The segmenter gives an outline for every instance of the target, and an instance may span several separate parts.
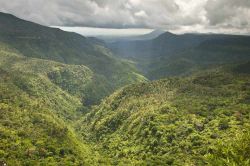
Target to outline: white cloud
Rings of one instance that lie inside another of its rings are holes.
[[[145,11],[141,10],[141,11],[135,13],[134,15],[138,17],[146,18],[148,16]]]

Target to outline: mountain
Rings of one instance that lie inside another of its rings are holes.
[[[117,42],[128,41],[145,40],[150,40],[155,38],[159,36],[164,33],[165,33],[165,31],[158,29],[156,29],[149,33],[142,35],[126,36],[95,36],[98,38],[106,42],[107,43],[112,43]]]
[[[98,100],[107,95],[116,89],[125,85],[139,81],[145,80],[145,78],[139,74],[133,64],[127,61],[116,58],[109,49],[104,46],[104,43],[96,39],[91,38],[87,38],[75,33],[65,32],[59,29],[46,27],[20,19],[12,15],[0,13],[0,26],[1,30],[0,35],[0,42],[3,43],[17,52],[24,56],[55,61],[68,64],[80,65],[84,65],[90,68],[95,73],[97,80],[96,82],[102,82],[104,87],[106,87],[105,94],[98,99]],[[89,103],[97,103],[97,101],[92,101]]]
[[[168,32],[167,32],[163,34],[154,39],[150,40],[142,41],[125,41],[117,42],[109,44],[109,46],[114,52],[123,57],[132,58],[143,58],[156,57],[161,56],[168,55],[177,51],[197,45],[199,43],[204,39],[199,36],[187,35],[176,35],[172,33]]]
[[[184,75],[190,74],[197,71],[210,68],[214,68],[218,66],[230,64],[243,63],[250,60],[250,51],[249,47],[250,37],[246,36],[214,35],[216,36],[209,36],[209,39],[204,40],[196,46],[177,52],[175,52],[169,56],[162,56],[158,58],[155,58],[154,62],[149,66],[155,66],[148,70],[147,76],[152,79],[162,78],[167,76]]]
[[[118,91],[109,97],[99,106],[89,113],[83,119],[79,124],[82,129],[82,134],[87,138],[101,145],[101,149],[113,159],[117,165],[146,165],[149,163],[152,165],[248,165],[250,136],[249,124],[250,94],[250,70],[244,70],[250,67],[249,63],[244,64],[222,67],[197,73],[193,76],[169,78],[151,82],[128,86]]]
[[[144,41],[127,41],[112,43],[109,46],[113,52],[122,57],[135,61],[139,69],[150,79],[157,79],[169,76],[183,75],[205,68],[211,68],[217,65],[226,64],[236,62],[243,62],[250,59],[250,54],[249,45],[250,37],[248,36],[227,35],[217,34],[189,34],[177,35],[167,32],[152,40]]]
[[[159,29],[155,29],[157,30],[154,30],[151,32],[147,34],[139,36],[133,40],[150,40],[156,38],[161,35],[165,33],[165,31]]]

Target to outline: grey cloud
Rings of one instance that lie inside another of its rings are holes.
[[[247,18],[250,17],[250,0],[168,0],[69,0],[11,0],[13,1],[0,0],[0,11],[11,13],[19,17],[45,25],[62,26],[84,26],[95,27],[118,28],[129,28],[133,27],[140,28],[156,28],[173,29],[189,27],[210,28],[231,28],[236,29],[245,28],[249,28],[250,24]]]
[[[237,27],[239,28],[248,26],[250,22],[248,18],[250,17],[250,1],[248,0],[209,0],[206,5],[205,8],[207,13],[206,15],[208,20],[210,24],[214,26],[219,25],[229,27]]]

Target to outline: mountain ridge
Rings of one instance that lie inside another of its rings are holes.
[[[224,64],[231,63],[230,60],[234,59],[238,63],[244,62],[246,60],[250,60],[250,50],[248,49],[249,45],[250,37],[248,36],[235,35],[215,34],[186,34],[178,35],[167,32],[152,40],[144,41],[135,41],[119,42],[108,44],[109,48],[119,56],[123,58],[129,59],[136,62],[139,70],[144,73],[145,76],[150,79],[158,79],[163,78],[168,76],[183,75],[190,73],[194,70],[210,67],[208,63],[206,65],[204,60],[211,63],[211,67],[218,65],[224,62]],[[180,70],[175,72],[176,68]],[[179,66],[184,66],[183,69]]]

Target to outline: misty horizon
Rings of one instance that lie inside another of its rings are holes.
[[[161,30],[167,32],[168,32],[179,35],[184,34],[192,33],[195,34],[195,33],[200,34],[219,34],[246,35],[250,35],[250,33],[246,31],[237,31],[229,30],[225,31],[224,29],[210,30],[206,30],[194,31],[185,29],[181,30],[177,30],[157,29],[152,29],[132,28],[124,28],[126,29],[120,28],[116,28],[118,29],[112,28],[108,28],[88,27],[77,27],[57,26],[52,26],[50,27],[57,28],[58,28],[62,30],[70,32],[74,32],[82,35],[88,37],[115,36],[119,37],[134,36],[145,35],[150,33],[156,30]]]

